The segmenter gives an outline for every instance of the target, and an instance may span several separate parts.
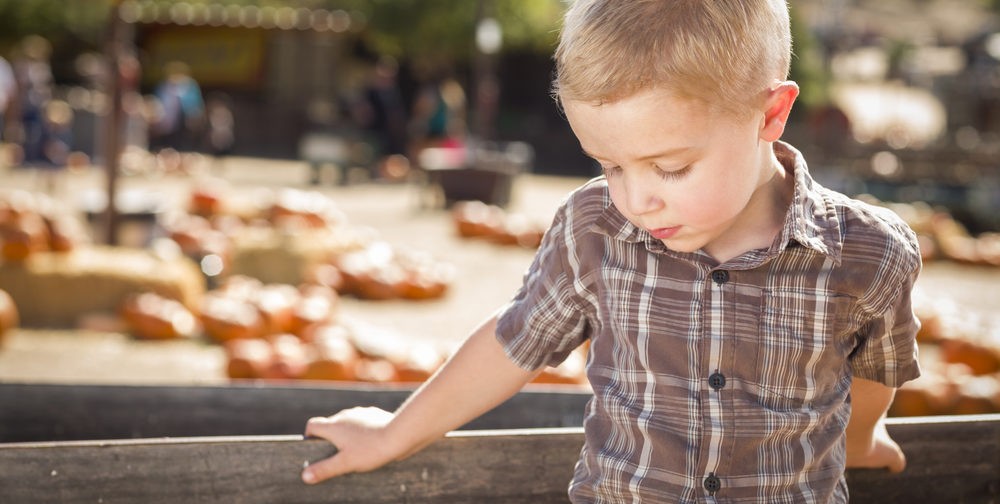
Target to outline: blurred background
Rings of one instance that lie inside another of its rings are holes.
[[[316,350],[267,349],[269,371],[233,371],[234,356],[250,360],[224,331],[212,332],[211,304],[223,289],[267,318],[264,299],[274,285],[295,286],[297,301],[315,294],[301,285],[321,285],[343,310],[416,339],[452,343],[515,289],[540,234],[564,193],[599,171],[583,154],[550,95],[551,59],[565,2],[561,0],[189,0],[0,0],[0,179],[4,252],[0,283],[21,311],[20,325],[0,350],[0,380],[207,380],[279,377],[276,354],[301,352],[300,361],[316,360]],[[784,138],[805,152],[814,176],[825,185],[897,210],[919,232],[927,265],[919,300],[931,357],[966,367],[937,374],[991,378],[969,410],[1000,410],[1000,324],[995,321],[1000,243],[1000,6],[997,0],[791,0],[795,54],[791,76],[803,89]],[[196,328],[172,329],[182,346],[135,347],[136,341],[164,338],[147,334],[122,306],[151,317],[135,296],[151,292],[185,307]],[[402,295],[397,281],[390,295],[357,278],[416,277],[431,270],[441,279],[438,292]],[[194,276],[163,286],[165,266],[123,256],[142,252],[163,261],[170,249],[194,265]],[[49,260],[61,233],[70,237],[61,248],[88,251],[88,261]],[[22,228],[29,213],[41,216],[50,244]],[[400,358],[370,347],[360,355],[369,360]],[[259,341],[293,330],[274,328],[254,333]],[[364,324],[353,343],[362,345],[376,330]],[[954,411],[923,397],[923,411]],[[81,232],[64,231],[58,223],[77,220]],[[93,364],[74,369],[82,352]],[[222,310],[231,316],[243,309],[231,303]],[[350,377],[377,376],[370,368]],[[940,378],[955,390],[961,380]],[[968,363],[964,350],[981,357]]]
[[[108,59],[115,50],[124,90],[127,113],[148,124],[131,127],[128,144],[149,147],[163,143],[163,102],[156,90],[171,68],[182,69],[199,84],[206,109],[226,107],[234,118],[228,153],[273,158],[297,158],[301,153],[301,139],[311,133],[335,128],[388,130],[403,124],[377,147],[386,152],[407,148],[422,133],[414,116],[425,115],[431,86],[453,83],[464,124],[450,126],[452,136],[528,141],[535,149],[537,171],[582,176],[590,173],[548,94],[553,50],[563,5],[562,1],[483,0],[457,3],[445,1],[253,0],[214,1],[100,0],[6,0],[0,1],[0,53],[10,61],[45,59],[50,66],[48,97],[68,104],[73,112],[71,150],[100,155],[97,119],[109,104]],[[792,76],[804,89],[789,138],[832,166],[845,164],[834,157],[865,159],[880,148],[899,152],[898,174],[882,163],[873,175],[891,179],[941,177],[956,186],[979,178],[973,162],[995,150],[997,127],[997,4],[989,0],[922,0],[906,1],[792,0],[796,54]],[[906,162],[913,151],[939,156],[952,167],[957,157],[973,157],[969,165],[917,174],[924,168]],[[199,137],[184,147],[204,150],[221,147]],[[17,123],[7,116],[6,132],[17,139]],[[202,138],[210,124],[200,124]]]
[[[353,155],[370,164],[389,154],[408,154],[430,141],[471,139],[527,142],[533,149],[533,172],[582,176],[594,174],[549,96],[551,58],[563,5],[562,1],[480,0],[475,2],[348,0],[234,0],[230,2],[133,0],[0,0],[0,53],[11,63],[35,61],[35,98],[19,97],[21,102],[54,100],[49,119],[69,150],[102,159],[101,122],[116,93],[122,93],[124,146],[155,150],[166,146],[209,153],[287,159],[321,155],[323,133],[365,142],[370,150]],[[976,232],[996,228],[997,178],[991,162],[998,148],[998,58],[1000,54],[996,2],[989,0],[922,0],[906,1],[792,0],[795,57],[792,76],[803,88],[787,138],[808,153],[816,172],[828,183],[852,193],[867,192],[892,200],[922,200],[946,206]],[[200,97],[185,101],[187,131],[180,131],[160,85],[171,71],[186,73],[200,88]],[[19,143],[41,135],[33,109],[4,113],[4,141]],[[28,162],[39,157],[37,142],[29,140]],[[108,79],[109,65],[116,65],[120,78]]]

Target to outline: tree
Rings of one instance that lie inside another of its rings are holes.
[[[0,0],[0,50],[8,50],[26,36],[32,34],[42,35],[58,46],[70,41],[84,41],[94,45],[98,44],[106,22],[110,4],[109,0],[76,0],[69,2],[62,0]]]
[[[367,13],[375,47],[380,51],[394,55],[419,59],[431,55],[438,57],[457,59],[467,58],[473,50],[477,3],[473,1],[433,0],[377,0],[367,4]],[[560,0],[505,0],[494,3],[494,14],[502,27],[505,48],[550,53],[554,46],[555,34],[562,14],[563,4]]]
[[[189,4],[218,4],[281,8],[286,7],[314,9],[344,10],[366,20],[365,41],[373,51],[413,61],[430,60],[445,62],[467,61],[472,56],[477,2],[449,0],[184,0]],[[0,54],[8,54],[25,35],[36,34],[46,37],[53,43],[57,60],[71,61],[80,52],[100,49],[113,0],[0,0]],[[554,46],[557,29],[564,5],[561,0],[495,0],[490,2],[503,31],[505,49],[549,54]],[[144,5],[157,5],[165,9],[181,0],[135,0]]]

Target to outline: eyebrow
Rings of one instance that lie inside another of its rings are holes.
[[[673,157],[695,149],[692,147],[677,147],[646,155],[641,156],[637,159],[640,161],[654,159]],[[596,160],[598,157],[585,149],[581,149],[584,155]]]

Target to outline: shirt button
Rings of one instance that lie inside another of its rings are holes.
[[[729,278],[729,272],[725,270],[716,270],[711,273],[712,280],[716,283],[720,285],[728,282]]]
[[[721,489],[721,480],[711,472],[704,480],[703,483],[704,488],[712,495],[713,495]]]
[[[711,388],[715,390],[719,390],[723,388],[726,383],[726,379],[724,375],[718,372],[715,372],[709,376],[708,381]]]

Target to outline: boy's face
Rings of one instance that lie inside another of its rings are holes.
[[[633,224],[646,230],[672,250],[688,253],[702,249],[721,262],[748,250],[768,245],[783,218],[784,209],[773,191],[763,190],[783,169],[774,159],[770,143],[762,133],[766,122],[764,113],[737,118],[713,110],[702,102],[682,99],[662,90],[650,90],[616,101],[599,105],[583,102],[563,101],[566,116],[584,151],[599,163],[607,176],[611,199],[618,210]]]

